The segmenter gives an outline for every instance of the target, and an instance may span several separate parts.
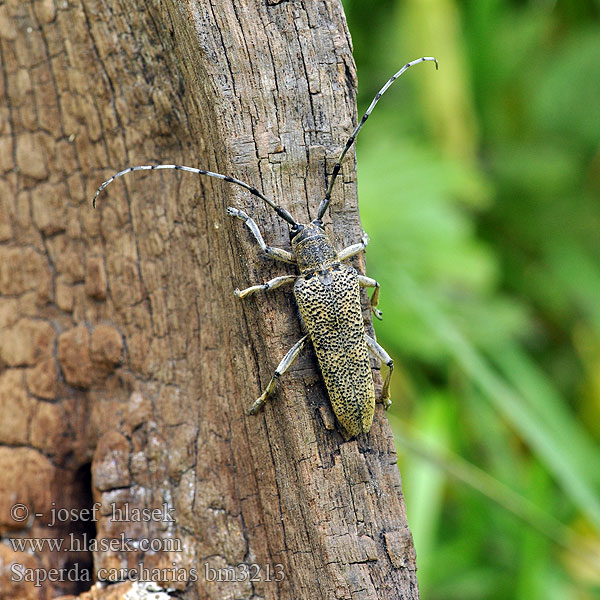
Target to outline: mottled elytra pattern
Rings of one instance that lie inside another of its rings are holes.
[[[356,271],[351,267],[338,263],[326,269],[300,276],[294,286],[294,295],[313,344],[334,412],[343,428],[353,437],[370,430],[374,414],[375,395],[369,360],[369,352],[366,342],[360,299],[360,290]]]
[[[240,290],[236,289],[235,294],[240,298],[295,282],[294,292],[301,315],[313,345],[335,414],[347,434],[354,436],[370,431],[373,419],[375,402],[374,386],[370,370],[369,351],[388,366],[389,370],[383,385],[382,400],[387,408],[390,404],[389,391],[393,362],[385,350],[365,333],[360,300],[360,287],[376,288],[371,298],[371,308],[379,319],[381,314],[377,307],[380,286],[377,281],[361,275],[341,262],[364,250],[369,239],[364,233],[361,241],[337,253],[325,231],[321,220],[330,202],[332,189],[344,158],[380,98],[400,75],[413,65],[427,61],[437,62],[435,58],[423,57],[406,64],[386,82],[374,99],[347,141],[334,168],[324,197],[319,206],[316,219],[307,225],[296,222],[289,212],[265,196],[253,186],[230,176],[181,165],[146,165],[127,168],[117,173],[100,185],[93,199],[94,207],[98,195],[115,179],[133,171],[163,169],[180,170],[211,177],[241,186],[273,208],[279,216],[291,225],[290,234],[293,252],[267,245],[256,223],[243,210],[228,207],[228,214],[243,221],[262,251],[273,259],[297,265],[301,276],[283,275],[268,282]],[[292,346],[281,361],[265,390],[249,409],[249,414],[255,414],[263,405],[274,390],[278,379],[293,363],[305,345],[306,335]]]

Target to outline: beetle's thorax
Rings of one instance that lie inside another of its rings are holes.
[[[301,273],[312,271],[325,269],[339,262],[336,252],[329,237],[320,223],[314,222],[303,226],[299,233],[292,240],[292,249],[297,261],[297,264]]]

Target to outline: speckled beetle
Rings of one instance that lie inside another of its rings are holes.
[[[322,218],[329,205],[333,186],[344,158],[378,101],[397,78],[413,65],[426,61],[438,62],[432,57],[423,57],[408,63],[390,78],[374,98],[366,112],[347,141],[335,166],[324,197],[319,206],[316,219],[308,224],[297,223],[288,211],[273,202],[252,186],[232,177],[200,169],[178,165],[147,165],[130,167],[116,174],[99,186],[93,200],[94,208],[99,194],[115,179],[133,171],[144,170],[174,169],[217,178],[243,187],[273,208],[281,218],[291,225],[290,234],[292,251],[267,246],[256,223],[242,210],[228,207],[228,214],[242,220],[262,250],[273,259],[296,265],[301,274],[280,276],[262,284],[234,291],[240,299],[256,292],[294,283],[294,294],[307,332],[284,356],[265,390],[249,409],[249,414],[254,414],[261,408],[275,388],[277,379],[287,371],[303,348],[308,339],[312,342],[335,415],[348,436],[352,437],[370,431],[374,415],[375,395],[369,360],[369,351],[389,367],[383,386],[381,399],[387,409],[391,403],[389,389],[394,362],[384,349],[364,331],[360,299],[360,287],[374,288],[370,303],[376,318],[382,318],[377,306],[379,298],[378,281],[362,275],[342,262],[365,249],[369,238],[364,234],[360,242],[337,252],[324,229]]]

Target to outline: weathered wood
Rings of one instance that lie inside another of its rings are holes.
[[[330,168],[355,121],[355,73],[343,11],[338,0],[180,2],[11,1],[0,4],[1,91],[0,212],[0,406],[0,503],[4,508],[18,500],[45,514],[51,506],[80,509],[93,503],[84,473],[91,460],[93,500],[102,504],[96,537],[169,538],[181,541],[183,552],[144,555],[145,567],[197,569],[197,583],[174,585],[193,598],[417,598],[414,551],[407,524],[392,436],[380,404],[370,434],[347,443],[335,425],[311,349],[299,358],[264,411],[252,418],[245,414],[287,349],[300,337],[300,325],[290,291],[283,288],[239,302],[231,291],[290,271],[260,256],[247,230],[224,212],[230,204],[253,214],[270,244],[289,248],[287,226],[267,207],[240,188],[218,181],[172,172],[134,173],[114,184],[101,196],[96,212],[88,204],[98,183],[122,167],[151,162],[183,163],[229,174],[255,185],[303,222],[315,213],[326,186],[325,156]],[[349,156],[335,190],[330,212],[338,248],[360,240],[354,164]],[[211,570],[241,564],[267,566],[284,565],[282,582],[209,582]],[[111,503],[121,508],[173,506],[176,522],[110,523]],[[96,552],[93,570],[137,566],[140,552]],[[25,535],[63,538],[75,526],[70,520],[50,529],[38,518]],[[1,510],[0,525],[3,535],[22,527]],[[66,556],[41,553],[43,566],[64,566]],[[79,591],[89,586],[56,584],[54,589]]]

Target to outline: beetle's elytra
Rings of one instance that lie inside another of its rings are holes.
[[[364,115],[347,141],[334,168],[324,197],[319,206],[316,218],[309,224],[298,224],[287,210],[278,205],[252,186],[232,177],[200,169],[178,165],[147,165],[130,167],[117,173],[99,186],[93,200],[94,207],[98,196],[112,181],[130,172],[140,170],[174,169],[217,178],[243,187],[273,208],[282,219],[289,223],[292,252],[267,245],[256,223],[242,210],[230,207],[228,213],[244,222],[263,252],[273,259],[296,265],[300,275],[284,275],[262,284],[234,291],[240,299],[262,290],[266,291],[287,284],[294,284],[294,295],[307,333],[284,356],[265,390],[249,409],[249,414],[254,414],[261,408],[275,388],[277,380],[292,364],[308,340],[312,342],[333,410],[346,435],[352,437],[368,432],[372,426],[375,404],[374,386],[369,361],[369,351],[389,367],[383,386],[381,398],[386,408],[390,405],[389,388],[394,363],[383,348],[365,332],[360,301],[360,287],[372,287],[371,308],[377,317],[382,318],[377,306],[379,298],[378,281],[362,275],[343,262],[364,250],[369,240],[365,233],[361,241],[337,252],[323,226],[322,218],[329,205],[333,186],[344,158],[379,99],[398,77],[413,65],[427,61],[438,62],[432,57],[423,57],[408,63],[390,78],[376,95]]]
[[[301,273],[294,285],[294,295],[316,353],[334,412],[343,428],[352,436],[369,431],[373,420],[375,404],[375,395],[361,307],[359,286],[361,281],[355,269],[341,263],[324,231],[318,225],[310,224],[293,241],[293,249],[299,263],[309,263],[299,267]],[[386,353],[384,360],[391,370],[394,366]],[[306,255],[314,259],[306,261]],[[389,396],[386,392],[386,402]]]

